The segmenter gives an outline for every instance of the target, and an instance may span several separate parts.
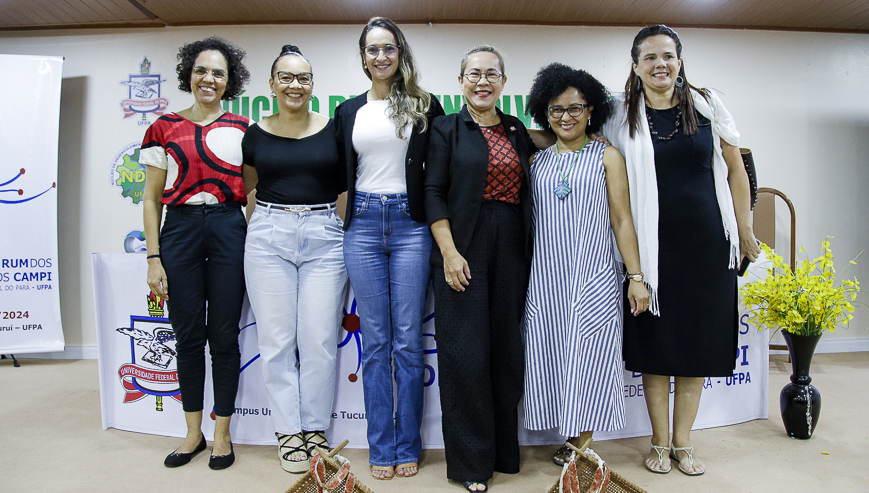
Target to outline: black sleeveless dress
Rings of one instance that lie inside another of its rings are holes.
[[[658,295],[660,317],[647,312],[635,318],[630,312],[629,303],[625,303],[623,352],[626,368],[634,372],[685,377],[720,377],[732,375],[735,365],[738,329],[736,269],[728,269],[730,245],[725,235],[723,223],[715,192],[712,163],[714,142],[710,121],[698,114],[699,132],[687,136],[680,125],[678,133],[668,142],[653,137],[659,206],[659,278]],[[669,136],[675,127],[676,109],[654,110],[647,108],[655,131],[661,136]]]

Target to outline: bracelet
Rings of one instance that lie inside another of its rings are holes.
[[[157,254],[153,255],[149,255],[145,258],[148,259],[157,258],[161,258],[161,256],[160,254]]]
[[[625,273],[625,280],[629,279],[633,281],[639,282],[643,282],[644,280],[644,275],[642,271],[633,274],[629,273]]]

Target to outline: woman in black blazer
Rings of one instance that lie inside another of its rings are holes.
[[[425,220],[423,174],[432,121],[444,113],[438,100],[418,85],[418,75],[410,48],[400,29],[389,19],[373,18],[365,27],[359,40],[362,68],[372,82],[370,91],[341,104],[336,112],[339,151],[343,154],[347,169],[348,199],[345,217],[344,256],[348,275],[356,297],[363,341],[362,367],[371,472],[375,479],[387,480],[396,475],[406,477],[417,474],[421,446],[420,427],[423,415],[424,365],[422,327],[430,270],[428,262],[432,239]],[[393,374],[400,399],[394,401]]]
[[[463,57],[459,79],[468,104],[459,113],[440,117],[433,124],[426,171],[426,215],[436,242],[431,257],[434,284],[442,422],[448,478],[462,483],[468,491],[485,491],[493,472],[516,473],[519,469],[517,406],[523,391],[524,353],[520,329],[530,268],[530,234],[529,157],[537,150],[522,122],[503,113],[495,106],[506,80],[502,55],[492,46],[477,46]]]

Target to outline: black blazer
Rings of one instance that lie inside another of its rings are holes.
[[[426,115],[427,123],[426,132],[420,133],[423,124],[419,122],[413,126],[405,159],[408,203],[411,217],[416,222],[426,222],[424,190],[424,172],[430,135],[434,118],[443,115],[444,111],[438,99],[430,93],[431,103],[429,111]],[[355,186],[358,164],[358,156],[353,148],[352,137],[357,111],[368,102],[366,92],[340,104],[336,110],[335,117],[339,152],[346,166],[348,199],[344,219],[344,230],[348,228],[353,216],[353,203],[356,190]]]
[[[447,115],[435,120],[429,148],[425,184],[425,199],[427,220],[430,225],[439,219],[449,219],[454,242],[459,253],[464,256],[470,243],[483,199],[488,171],[488,146],[479,126],[472,118],[465,105],[459,113]],[[526,242],[526,253],[530,259],[532,242],[531,231],[531,202],[529,176],[529,159],[537,150],[526,128],[518,118],[504,114],[498,109],[498,113],[507,135],[518,155],[524,174],[521,190],[520,199],[525,224]],[[444,263],[439,248],[435,241],[430,261],[437,266]]]

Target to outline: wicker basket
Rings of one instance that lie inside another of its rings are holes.
[[[341,480],[334,488],[328,489],[321,488],[309,470],[293,486],[288,489],[286,493],[311,493],[338,492],[345,493],[347,490],[347,482],[352,476],[355,482],[351,491],[354,493],[371,493],[373,492],[369,489],[351,474]],[[330,480],[337,474],[339,470],[345,463],[349,465],[348,460],[336,454],[348,444],[348,440],[345,440],[331,451],[327,452],[319,447],[316,447],[317,452],[321,456],[325,472],[324,476],[326,483]]]
[[[609,481],[605,489],[592,489],[595,482],[595,475],[599,466],[596,460],[568,442],[566,445],[570,447],[575,453],[571,455],[571,462],[575,460],[576,477],[574,478],[579,486],[579,491],[583,493],[589,492],[590,490],[602,493],[647,493],[646,491],[632,483],[614,471],[608,471],[609,475]],[[559,485],[562,479],[559,477],[555,484],[548,490],[548,493],[559,493]],[[566,472],[563,474],[570,474]]]

